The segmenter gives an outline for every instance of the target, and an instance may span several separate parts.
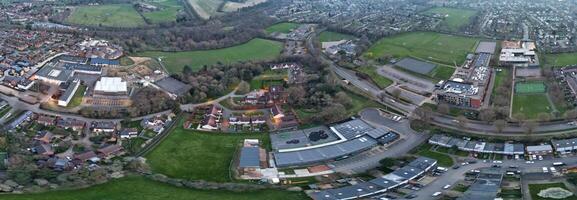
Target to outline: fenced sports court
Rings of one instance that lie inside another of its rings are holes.
[[[515,86],[515,93],[522,94],[528,94],[541,93],[545,93],[546,91],[546,85],[541,81],[534,81],[530,82],[524,82],[516,83]]]

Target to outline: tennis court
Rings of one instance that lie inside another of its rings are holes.
[[[546,91],[546,87],[544,83],[540,81],[536,82],[526,82],[516,83],[515,86],[515,93],[522,94],[527,93],[525,94],[538,93],[545,93]]]

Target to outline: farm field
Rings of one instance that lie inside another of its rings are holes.
[[[160,199],[183,200],[197,199],[198,200],[238,200],[261,199],[284,199],[288,200],[299,199],[306,199],[305,193],[283,191],[279,190],[263,190],[247,192],[239,192],[207,190],[200,190],[177,187],[171,185],[150,180],[143,177],[131,176],[125,178],[119,179],[103,184],[87,188],[74,190],[63,190],[32,194],[8,194],[2,195],[2,200],[29,200],[33,199],[54,200],[93,200],[97,199],[116,200],[155,200]]]
[[[194,70],[198,70],[205,66],[211,66],[219,63],[230,64],[245,61],[259,61],[272,60],[279,56],[284,44],[280,43],[280,42],[262,39],[254,39],[246,43],[239,45],[221,49],[192,51],[174,52],[148,51],[137,53],[133,56],[144,57],[161,58],[161,59],[169,73],[174,74],[181,73],[184,66],[188,65]]]
[[[182,5],[176,0],[154,0],[147,3],[157,6],[161,8],[162,9],[158,11],[148,12],[143,12],[142,15],[152,23],[175,22],[177,17],[178,12],[183,9]]]
[[[167,138],[146,156],[148,162],[154,172],[164,174],[170,177],[192,180],[203,180],[217,182],[227,182],[231,181],[229,174],[230,165],[235,153],[244,139],[259,139],[263,147],[270,147],[270,142],[267,134],[231,134],[209,133],[202,132],[181,128],[185,118],[181,118],[176,127]]]
[[[92,26],[120,27],[134,27],[141,26],[146,24],[144,20],[133,7],[131,4],[107,4],[109,5],[86,6],[80,6],[75,8],[70,15],[66,20],[66,22],[74,24]]]
[[[567,66],[570,65],[577,65],[577,53],[562,53],[558,54],[544,54],[545,60],[545,64],[550,66],[561,67]]]
[[[203,19],[208,19],[212,16],[218,14],[218,9],[224,2],[224,0],[187,0],[188,4],[190,4],[192,8],[193,8],[197,15]]]
[[[279,23],[271,26],[265,29],[265,31],[267,34],[278,33],[288,33],[292,30],[299,27],[297,26],[301,25],[296,23],[282,22],[284,23]]]
[[[459,9],[442,7],[438,7],[425,11],[424,14],[431,15],[439,14],[440,15],[444,16],[444,19],[442,23],[442,26],[447,29],[451,31],[456,31],[461,27],[466,24],[469,23],[470,18],[478,12],[473,10]]]
[[[323,31],[318,37],[319,41],[322,42],[327,42],[345,40],[350,40],[355,38],[353,36],[335,32],[327,31]]]
[[[545,189],[555,187],[559,187],[564,189],[570,191],[565,185],[564,183],[550,183],[546,184],[529,184],[529,190],[531,195],[531,199],[536,200],[548,200],[553,198],[544,198],[537,195],[540,191]],[[565,200],[577,200],[577,196],[573,195],[573,196],[566,198],[562,199]]]
[[[465,37],[429,32],[413,32],[390,37],[386,37],[379,40],[364,53],[364,57],[371,59],[375,59],[387,55],[389,55],[397,58],[412,57],[452,66],[456,64],[460,65],[465,61],[467,53],[473,52],[476,45],[480,39]]]
[[[247,0],[242,3],[239,2],[227,1],[222,8],[222,11],[227,12],[233,12],[243,8],[251,7],[268,1],[269,0]]]

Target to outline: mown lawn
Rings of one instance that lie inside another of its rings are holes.
[[[318,36],[318,40],[321,42],[327,42],[345,40],[349,40],[354,39],[354,37],[350,35],[334,32],[328,31],[324,31]]]
[[[443,65],[439,65],[436,67],[430,72],[429,76],[437,80],[446,80],[450,79],[450,78],[456,69],[455,68]]]
[[[83,101],[84,94],[87,88],[88,87],[84,85],[80,85],[77,90],[70,102],[67,106],[67,108],[73,108],[78,106],[82,104],[82,99]]]
[[[300,24],[295,23],[283,22],[284,23],[279,23],[271,26],[265,29],[265,31],[267,34],[278,33],[288,33],[297,28]]]
[[[541,113],[552,113],[553,109],[545,93],[540,93],[538,94],[514,94],[513,105],[513,116],[517,113],[521,113],[525,115],[529,119],[535,119]]]
[[[385,55],[389,55],[397,58],[412,57],[453,66],[456,64],[460,65],[465,61],[467,53],[472,52],[479,41],[477,38],[464,37],[430,32],[412,32],[389,37],[382,38],[373,45],[364,53],[364,57],[370,59],[375,59]]]
[[[180,200],[244,200],[261,199],[265,200],[272,199],[288,200],[299,199],[307,199],[304,193],[283,191],[279,190],[262,190],[246,192],[236,192],[217,190],[201,190],[176,187],[137,176],[133,176],[116,180],[103,184],[87,188],[74,190],[64,190],[33,194],[24,194],[20,195],[14,194],[3,194],[1,199],[6,200],[35,200],[39,199],[46,200],[157,200],[161,199]]]
[[[178,12],[183,9],[182,5],[176,0],[156,0],[152,2],[150,2],[150,3],[161,8],[161,10],[150,12],[143,12],[142,15],[151,22],[154,23],[171,22],[175,22],[177,17]]]
[[[174,74],[181,73],[184,66],[188,65],[194,70],[198,70],[205,66],[211,66],[220,63],[225,64],[229,64],[247,61],[261,61],[272,60],[279,56],[284,44],[280,43],[280,42],[262,39],[254,39],[246,43],[239,45],[221,49],[194,51],[172,52],[149,51],[137,53],[133,56],[145,57],[160,58],[169,72],[169,73]]]
[[[570,191],[565,185],[564,183],[549,183],[547,184],[529,184],[529,188],[531,196],[531,199],[536,200],[549,200],[552,198],[543,198],[537,195],[540,191],[548,188],[559,187],[567,190]],[[577,196],[573,195],[573,196],[566,198],[562,199],[565,200],[577,200]]]
[[[473,10],[461,9],[442,7],[438,7],[436,8],[430,9],[424,12],[424,14],[431,15],[437,14],[442,15],[444,19],[443,20],[442,25],[447,29],[451,31],[455,31],[459,30],[459,28],[466,24],[470,22],[470,18],[475,15],[476,15],[477,11]]]
[[[557,67],[561,67],[573,65],[577,65],[577,53],[573,52],[575,53],[570,53],[550,54],[544,54],[545,56],[545,64],[548,65]]]
[[[387,87],[393,83],[393,81],[377,73],[379,72],[375,71],[377,70],[377,68],[373,66],[363,66],[355,69],[358,70],[358,71],[366,74],[376,83],[378,87],[382,88],[382,89]]]
[[[178,127],[173,130],[167,138],[146,156],[147,160],[154,172],[164,174],[171,177],[193,180],[202,180],[218,182],[227,182],[231,181],[229,174],[230,165],[236,150],[240,147],[244,139],[259,139],[262,146],[269,148],[270,144],[269,138],[267,134],[233,134],[200,132],[193,130],[186,130],[182,128],[183,119],[180,119]]]
[[[76,7],[66,20],[68,23],[91,26],[121,27],[134,27],[141,26],[146,24],[144,20],[138,13],[131,4],[106,4],[108,5],[85,6],[80,6]]]

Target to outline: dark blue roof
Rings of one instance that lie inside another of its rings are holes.
[[[117,60],[113,60],[98,58],[92,58],[90,62],[91,65],[120,65],[120,62]]]
[[[240,160],[239,167],[259,167],[260,165],[259,152],[259,148],[257,147],[243,147],[241,150]]]

